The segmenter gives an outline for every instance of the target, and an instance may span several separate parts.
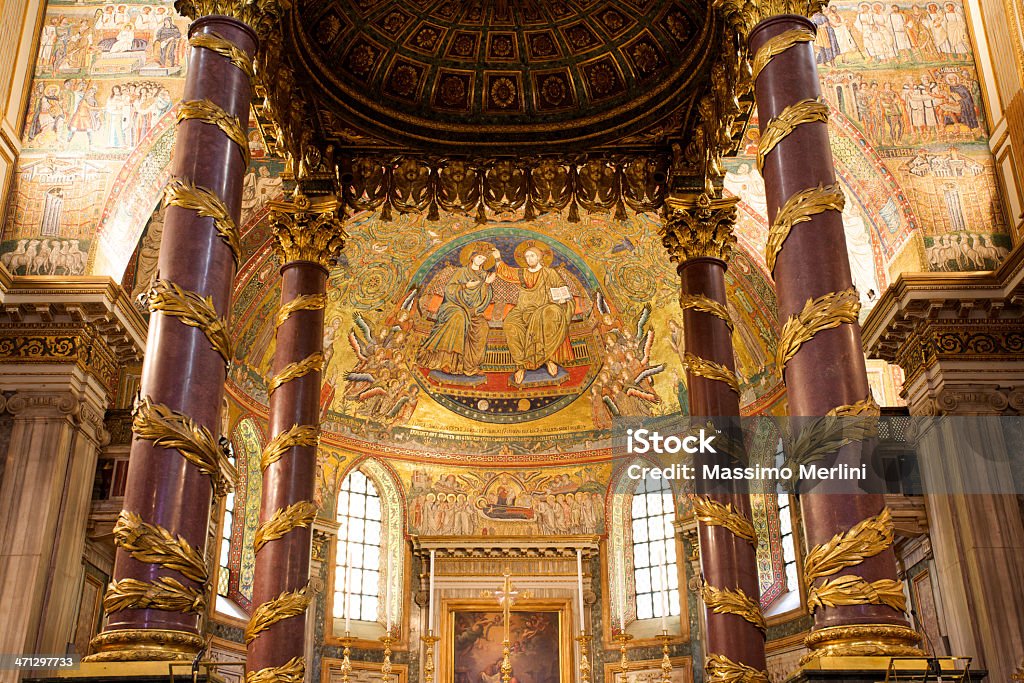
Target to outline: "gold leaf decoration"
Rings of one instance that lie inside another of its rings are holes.
[[[206,188],[197,186],[184,179],[174,178],[167,186],[165,192],[165,199],[168,205],[196,211],[200,217],[213,218],[215,228],[221,238],[231,250],[236,265],[240,262],[241,252],[239,235],[236,223],[231,217],[226,205],[214,192]]]
[[[324,355],[320,352],[315,352],[301,361],[290,363],[272,378],[268,385],[268,394],[271,394],[282,385],[287,382],[315,371],[322,371],[324,362]]]
[[[759,602],[750,597],[741,588],[731,589],[717,588],[705,583],[702,588],[701,596],[706,606],[715,613],[722,614],[733,614],[740,617],[754,625],[764,633],[767,627],[764,617],[761,611]]]
[[[776,146],[800,125],[815,122],[828,122],[828,105],[816,99],[805,99],[787,107],[776,117],[769,121],[759,141],[756,159],[759,171],[763,172],[764,159]]]
[[[724,321],[731,331],[735,329],[725,305],[719,302],[702,295],[693,295],[682,293],[680,296],[680,305],[683,310],[691,309],[710,314]]]
[[[276,317],[276,327],[280,327],[289,317],[297,311],[304,310],[322,310],[326,307],[327,298],[325,294],[308,294],[298,296],[292,299],[281,306]]]
[[[710,653],[705,663],[706,679],[709,683],[771,683],[766,671],[759,670],[744,664],[735,662],[724,655],[716,653]]]
[[[281,666],[264,668],[257,671],[250,671],[246,673],[246,683],[302,683],[305,673],[305,668],[303,659],[299,657],[294,657]]]
[[[221,451],[217,442],[210,431],[187,416],[172,410],[168,406],[153,402],[149,396],[142,398],[133,419],[133,431],[140,438],[153,441],[156,446],[177,450],[203,473],[211,477],[214,490],[219,493],[226,492],[227,487],[220,473],[218,464]]]
[[[171,577],[160,577],[153,583],[128,578],[110,583],[103,601],[104,610],[108,614],[127,609],[153,609],[176,612],[202,614],[205,609],[205,599],[201,591],[187,586]]]
[[[201,554],[189,545],[183,537],[174,535],[165,528],[145,523],[138,514],[126,510],[122,510],[113,530],[116,545],[129,553],[139,561],[159,565],[167,569],[173,570],[198,583],[205,584],[208,578],[207,568]]]
[[[833,536],[827,543],[815,546],[807,554],[804,565],[804,581],[809,590],[815,580],[824,577],[833,575],[842,570],[859,564],[866,558],[875,556],[892,545],[894,537],[894,529],[890,509],[884,508],[879,514],[862,521],[846,532]]]
[[[694,374],[712,380],[723,382],[729,386],[734,392],[739,393],[739,386],[738,379],[735,373],[727,368],[719,364],[709,360],[698,357],[691,353],[685,352],[683,359],[683,364]]]
[[[307,608],[311,600],[307,586],[297,591],[281,593],[278,597],[258,606],[254,611],[245,630],[245,642],[247,646],[261,633],[282,620],[301,615]]]
[[[691,495],[690,496],[697,519],[702,523],[709,525],[721,526],[727,529],[732,533],[756,546],[756,533],[752,521],[739,514],[733,507],[731,503],[721,503],[706,496]]]
[[[319,442],[320,426],[310,425],[300,425],[296,424],[287,430],[276,435],[263,451],[261,462],[261,469],[265,470],[269,465],[279,460],[290,448],[299,446],[306,447],[317,446]]]
[[[791,448],[791,456],[787,460],[786,466],[795,470],[801,466],[816,462],[850,444],[874,437],[877,432],[877,419],[869,415],[854,417],[829,415],[814,420],[800,431]]]
[[[209,99],[187,100],[182,102],[177,117],[178,123],[189,120],[195,120],[218,127],[238,148],[246,167],[250,164],[250,154],[247,136],[238,118],[230,114]]]
[[[752,64],[752,72],[751,83],[755,82],[758,76],[773,58],[797,44],[815,41],[815,33],[803,28],[798,28],[786,31],[769,39],[758,50],[754,57]]]
[[[316,505],[309,501],[300,501],[285,508],[278,508],[269,519],[258,527],[255,535],[254,546],[254,552],[258,553],[261,548],[269,541],[279,539],[291,530],[300,527],[308,527],[315,519],[318,509]]]
[[[189,41],[189,46],[208,49],[228,59],[231,64],[243,72],[251,85],[255,79],[255,73],[252,59],[247,56],[245,52],[233,43],[214,32],[195,34]]]
[[[766,263],[773,274],[777,257],[794,225],[811,220],[812,216],[828,210],[842,211],[845,203],[845,197],[838,182],[828,186],[820,185],[802,190],[789,197],[777,215],[775,220],[770,228],[765,250]]]
[[[827,579],[821,584],[810,589],[807,598],[808,609],[813,613],[820,607],[830,607],[871,604],[888,606],[901,612],[906,612],[906,599],[901,582],[891,579],[881,579],[870,582],[858,576],[848,575],[833,579]]]
[[[844,323],[857,323],[861,305],[856,292],[852,287],[841,292],[833,292],[812,300],[808,300],[799,315],[791,316],[784,325],[780,337],[777,350],[776,362],[781,372],[785,367],[786,363],[794,357],[802,344],[809,340],[820,331],[837,327]]]
[[[828,411],[826,415],[831,416],[846,417],[869,416],[876,417],[880,415],[880,408],[871,395],[850,405],[844,405],[838,406]]]
[[[178,318],[183,324],[200,329],[210,342],[211,346],[222,358],[226,365],[230,363],[232,354],[230,337],[226,320],[218,316],[215,310],[212,297],[203,297],[197,293],[186,290],[167,280],[156,280],[148,295],[148,303],[151,311],[157,311]]]

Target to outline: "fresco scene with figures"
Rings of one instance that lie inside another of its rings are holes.
[[[1024,7],[1014,0],[21,0],[0,10],[0,410],[0,578],[0,653],[68,653],[84,679],[119,683],[125,661],[166,674],[168,662],[225,664],[194,679],[252,683],[866,683],[884,680],[888,657],[943,658],[942,671],[993,681],[1024,681],[1024,465],[1014,448],[1024,436]],[[634,451],[638,429],[697,440],[713,430],[719,451]],[[801,465],[855,467],[871,460],[861,483],[825,481],[828,497],[807,489]],[[702,462],[728,471],[717,488],[684,469]],[[36,671],[0,669],[0,683],[50,679]],[[956,440],[950,415],[970,421],[972,445]]]

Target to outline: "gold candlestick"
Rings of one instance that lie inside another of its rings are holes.
[[[392,633],[389,629],[380,640],[384,643],[384,647],[383,660],[381,670],[383,683],[390,683],[392,670],[391,655],[392,654],[391,645],[394,640]]]
[[[352,666],[350,658],[350,646],[355,640],[347,630],[345,636],[345,637],[340,640],[344,648],[343,653],[343,659],[340,667],[342,683],[349,683],[349,677],[352,671]]]
[[[511,679],[512,667],[510,659],[510,644],[507,638],[503,642],[503,658],[500,670],[502,683],[509,683],[510,679]]]
[[[421,639],[425,645],[424,664],[423,668],[424,672],[424,683],[432,683],[434,672],[434,644],[439,641],[439,637],[433,635],[433,631],[431,629],[426,636],[421,636]]]
[[[623,631],[621,631],[614,635],[613,639],[619,643],[620,655],[619,669],[624,673],[629,670],[629,664],[627,656],[627,643],[634,638],[633,636]]]
[[[663,683],[670,683],[673,667],[669,655],[669,642],[672,637],[666,630],[661,633],[658,637],[663,643],[662,649],[663,655],[661,666]]]
[[[591,637],[585,631],[581,631],[580,635],[575,638],[580,645],[580,683],[590,683],[591,677],[591,666],[588,659],[588,643]]]

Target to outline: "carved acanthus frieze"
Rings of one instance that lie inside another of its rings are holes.
[[[349,173],[344,176],[343,191],[346,205],[356,211],[380,211],[382,219],[389,220],[396,214],[427,213],[428,220],[437,220],[440,210],[473,216],[481,223],[493,217],[504,218],[517,217],[530,219],[540,214],[568,209],[568,221],[578,221],[581,209],[593,213],[612,213],[617,220],[625,219],[627,207],[636,212],[655,212],[663,206],[668,193],[668,158],[652,155],[495,158],[471,158],[389,157],[365,155],[352,159]]]

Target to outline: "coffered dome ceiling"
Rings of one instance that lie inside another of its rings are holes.
[[[688,0],[310,0],[305,0],[293,14],[292,39],[311,81],[324,131],[342,141],[469,149],[550,148],[592,148],[608,144],[656,144],[686,127],[695,97],[694,84],[704,82],[711,32],[709,6]]]

